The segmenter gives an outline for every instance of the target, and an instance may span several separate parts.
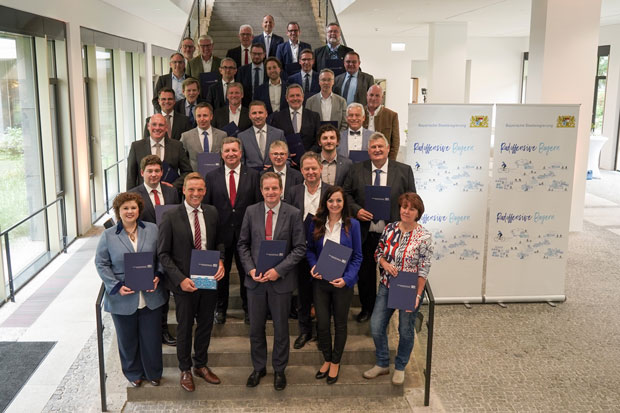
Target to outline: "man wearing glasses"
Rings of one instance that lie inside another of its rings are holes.
[[[237,72],[237,66],[234,60],[230,57],[222,58],[219,68],[219,72],[221,76],[221,80],[211,86],[206,94],[206,101],[211,104],[214,110],[227,105],[227,91],[230,84],[234,82],[234,79]]]
[[[159,91],[164,88],[171,88],[175,93],[175,101],[178,101],[184,98],[182,84],[187,77],[185,70],[185,59],[183,55],[177,52],[170,56],[170,63],[171,73],[161,75],[158,79],[154,90],[152,103],[154,108],[155,113],[161,112],[161,108],[158,101],[159,95]]]
[[[249,25],[245,24],[240,26],[239,32],[238,36],[241,44],[237,47],[228,50],[226,56],[232,58],[236,63],[237,68],[240,68],[242,66],[251,62],[250,51],[250,47],[252,43],[253,35],[253,28]]]
[[[292,63],[299,63],[300,53],[305,49],[311,49],[311,45],[307,43],[298,41],[301,31],[298,23],[294,21],[288,23],[287,28],[287,34],[289,41],[281,43],[278,47],[276,54],[276,56],[281,62],[285,66]]]
[[[194,41],[191,37],[187,37],[182,40],[181,52],[183,55],[185,59],[185,64],[187,68],[189,65],[189,61],[190,61],[194,58],[195,46]]]
[[[213,49],[214,45],[213,40],[210,36],[206,35],[200,36],[198,41],[201,55],[196,57],[191,60],[187,71],[187,75],[192,77],[198,79],[201,73],[217,73],[221,63],[221,59],[213,55]]]

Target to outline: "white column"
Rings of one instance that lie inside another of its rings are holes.
[[[429,28],[428,65],[428,103],[464,103],[465,94],[467,43],[467,23],[463,22],[455,23],[430,23]]]
[[[601,0],[536,0],[532,3],[526,103],[544,103],[549,104],[574,103],[581,104],[579,115],[578,134],[571,208],[570,231],[581,231],[583,226],[583,215],[585,192],[586,173],[594,89],[594,80],[597,64],[597,52],[600,20]]]

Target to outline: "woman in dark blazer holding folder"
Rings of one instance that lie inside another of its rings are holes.
[[[381,277],[374,308],[371,318],[371,331],[376,349],[376,365],[362,374],[365,378],[370,379],[389,373],[389,363],[390,359],[387,334],[387,329],[390,318],[395,310],[387,307],[389,288],[389,276],[397,277],[399,271],[418,273],[417,290],[417,295],[415,299],[414,311],[407,311],[399,310],[399,341],[395,363],[395,369],[392,379],[393,384],[400,385],[404,383],[404,370],[409,360],[414,344],[414,325],[428,275],[433,251],[433,246],[430,232],[417,222],[424,213],[424,205],[421,198],[415,192],[406,192],[399,197],[400,221],[389,223],[385,228],[381,236],[375,252],[375,259],[381,267]]]
[[[347,339],[347,320],[354,287],[358,279],[358,273],[362,260],[361,236],[359,222],[351,216],[346,196],[343,189],[337,185],[328,189],[322,197],[315,217],[308,230],[307,239],[308,244],[306,252],[308,262],[311,267],[311,274],[313,278],[313,290],[317,324],[318,345],[323,354],[325,361],[315,376],[318,380],[327,377],[327,384],[333,384],[337,382],[340,369],[340,362]],[[341,277],[330,282],[322,279],[322,275],[315,272],[315,267],[324,245],[327,239],[353,249],[352,254]],[[332,313],[334,318],[334,341],[332,346],[330,326]]]
[[[153,281],[154,289],[147,291],[134,291],[125,285],[124,257],[126,253],[143,252],[153,252],[156,260],[158,230],[156,225],[138,219],[143,208],[143,200],[139,194],[126,192],[118,195],[112,204],[119,224],[104,231],[98,245],[95,258],[95,265],[105,287],[104,310],[111,313],[117,334],[122,371],[133,387],[138,387],[146,378],[153,386],[158,386],[163,372],[161,330],[161,306],[167,301],[160,285],[161,266],[157,265]]]

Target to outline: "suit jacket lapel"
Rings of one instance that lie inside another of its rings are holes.
[[[251,127],[251,132],[252,138],[250,144],[255,148],[255,152],[259,154],[261,162],[265,163],[264,162],[264,153],[261,153],[260,148],[258,145],[257,138],[254,128],[255,127]],[[267,130],[267,125],[265,125],[266,135],[266,146],[265,150],[266,152],[268,147],[267,138],[268,135]]]
[[[202,147],[200,143],[200,136],[197,128],[193,128],[192,131],[190,144],[193,148],[193,150],[197,153],[199,153],[203,151]]]
[[[127,251],[132,253],[135,252],[135,251],[131,242],[129,239],[128,234],[123,230],[118,235],[119,238],[121,242],[127,249]]]
[[[138,224],[138,228],[137,232],[138,236],[138,240],[137,251],[139,252],[143,250],[145,242],[146,234],[146,228],[141,228]]]
[[[281,231],[283,224],[284,226],[284,221],[287,215],[286,211],[282,206],[282,200],[280,206],[280,207],[274,231],[272,239],[279,239],[277,238]]]
[[[364,175],[364,179],[365,185],[373,185],[372,174],[372,162],[370,161],[365,161],[364,164],[364,168],[365,172]]]
[[[140,184],[138,191],[139,191],[143,198],[144,202],[144,208],[147,209],[150,214],[154,217],[155,217],[154,205],[153,204],[151,200],[150,196],[148,192],[144,186],[144,184]],[[163,202],[166,202],[165,198]],[[162,192],[162,196],[163,198],[163,194]]]
[[[387,160],[388,164],[387,187],[388,186],[393,187],[394,182],[396,178],[396,172],[393,161],[392,163],[389,159]]]

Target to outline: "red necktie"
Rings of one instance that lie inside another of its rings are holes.
[[[158,191],[155,189],[153,189],[152,192],[154,196],[155,206],[161,205],[160,199],[158,195]]]
[[[266,224],[265,228],[266,240],[272,240],[272,220],[273,212],[270,208],[267,214]]]
[[[245,56],[244,57],[244,65],[247,65],[248,63],[248,49],[246,49],[248,48],[244,49]]]
[[[231,170],[230,172],[229,179],[229,196],[232,208],[233,207],[234,209],[236,197],[236,191],[234,174],[235,170]]]
[[[198,216],[199,211],[196,209],[194,209],[194,226],[195,230],[194,241],[194,248],[200,250],[202,246],[201,239],[201,235],[200,224]]]

